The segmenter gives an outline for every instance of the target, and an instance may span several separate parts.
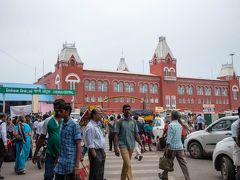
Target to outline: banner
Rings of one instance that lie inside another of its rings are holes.
[[[24,105],[22,106],[10,106],[11,119],[12,118],[16,116],[24,116],[32,112],[32,105]]]
[[[214,113],[215,113],[215,105],[213,104],[203,104],[203,113],[211,113],[209,114]]]

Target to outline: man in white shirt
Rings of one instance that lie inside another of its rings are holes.
[[[6,122],[5,123],[6,119],[6,114],[0,114],[0,179],[5,179],[3,178],[5,177],[1,176],[1,170],[2,164],[4,160],[4,156],[6,151],[8,150],[7,143],[7,137]]]
[[[100,108],[96,108],[91,111],[91,121],[87,124],[86,129],[86,143],[88,150],[88,155],[90,162],[90,171],[89,180],[104,180],[104,168],[106,155],[104,150],[105,146],[105,139],[101,130],[98,124],[101,120],[103,118],[103,114],[101,109]]]

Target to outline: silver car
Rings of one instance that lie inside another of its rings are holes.
[[[231,116],[227,117],[224,117],[219,119],[211,124],[204,130],[194,132],[188,135],[186,139],[185,140],[184,145],[187,150],[190,154],[191,157],[197,159],[201,158],[205,155],[208,154],[212,155],[212,154],[217,143],[225,138],[229,137],[232,135],[231,131],[231,127],[232,123],[238,119],[238,116]]]
[[[222,179],[225,180],[234,180],[235,178],[235,168],[233,162],[233,153],[234,141],[232,137],[228,137],[230,138],[226,138],[221,141],[217,143],[215,150],[214,148],[213,157],[213,166],[217,171],[221,171]]]

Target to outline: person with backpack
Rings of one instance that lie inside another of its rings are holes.
[[[114,132],[115,132],[114,143],[115,155],[119,157],[121,152],[122,160],[123,158],[123,163],[121,175],[121,180],[126,180],[124,179],[128,178],[128,180],[133,180],[132,170],[131,165],[131,159],[133,151],[135,147],[135,141],[137,141],[141,147],[141,150],[143,153],[144,149],[141,140],[140,140],[138,132],[139,132],[136,121],[131,118],[131,114],[130,113],[131,109],[131,105],[125,104],[122,109],[123,113],[123,118],[116,123],[116,128]],[[119,151],[120,148],[120,152]]]
[[[2,164],[4,160],[5,154],[8,149],[7,142],[7,137],[6,122],[5,123],[6,119],[6,114],[0,114],[0,179],[4,179],[3,175],[2,177],[1,174],[1,170]]]

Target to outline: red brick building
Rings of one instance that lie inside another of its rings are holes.
[[[239,80],[234,70],[233,64],[227,64],[223,65],[218,78],[215,80],[177,77],[177,61],[167,44],[165,37],[160,37],[157,47],[152,58],[149,62],[150,70],[150,74],[134,73],[130,72],[123,57],[120,59],[120,63],[116,71],[97,70],[84,68],[84,64],[80,58],[74,44],[64,44],[60,54],[55,65],[55,71],[47,74],[39,79],[38,82],[45,85],[49,88],[58,89],[75,89],[76,93],[74,100],[74,108],[86,107],[93,105],[102,105],[106,112],[120,112],[123,104],[128,103],[135,109],[140,109],[145,108],[154,111],[156,108],[189,110],[193,112],[203,112],[203,107],[210,107],[214,108],[216,113],[237,109],[240,103],[239,94]],[[64,97],[58,96],[58,98],[63,98],[70,103],[74,98],[66,96]]]

